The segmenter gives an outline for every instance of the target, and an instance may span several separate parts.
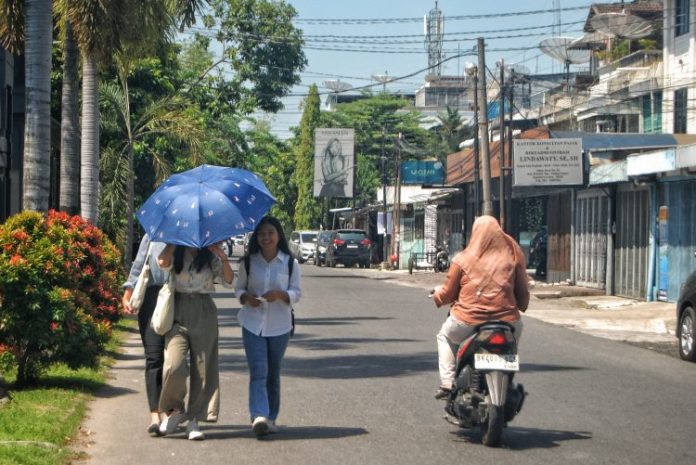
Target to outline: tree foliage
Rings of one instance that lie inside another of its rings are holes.
[[[303,70],[307,60],[302,49],[303,42],[301,30],[296,28],[292,22],[296,15],[296,9],[282,1],[256,0],[209,0],[212,16],[205,18],[208,25],[217,24],[219,28],[216,38],[224,46],[220,62],[226,63],[232,71],[221,84],[225,97],[235,104],[237,114],[247,114],[258,109],[269,112],[275,112],[283,108],[280,99],[288,94],[292,86],[300,81],[299,71]],[[212,65],[210,70],[217,67]]]
[[[308,96],[304,102],[304,107],[299,129],[299,135],[295,149],[295,172],[291,181],[297,187],[297,199],[294,214],[294,229],[310,229],[319,227],[321,212],[320,207],[313,194],[314,164],[314,134],[320,120],[320,101],[317,86],[311,85]]]
[[[246,133],[249,147],[247,153],[248,169],[259,174],[276,199],[276,203],[271,210],[271,214],[279,219],[285,231],[290,233],[294,228],[294,215],[297,196],[297,191],[292,183],[288,182],[295,171],[296,160],[289,144],[280,140],[270,132],[270,128],[267,123],[257,122]]]
[[[417,112],[408,110],[411,104],[405,99],[386,93],[372,95],[368,94],[367,98],[344,104],[339,104],[335,112],[323,114],[323,126],[355,128],[356,179],[355,190],[355,202],[359,207],[375,202],[377,189],[381,184],[382,163],[381,156],[385,156],[385,176],[388,184],[394,184],[396,177],[397,139],[400,133],[404,142],[401,146],[401,159],[437,157],[443,153],[443,149],[439,144],[438,139],[434,134],[420,126],[421,117]],[[413,149],[411,154],[403,149],[404,145]],[[344,199],[343,206],[348,206],[350,201]]]

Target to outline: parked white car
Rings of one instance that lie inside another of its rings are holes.
[[[289,246],[292,253],[299,262],[302,263],[314,258],[315,247],[318,231],[308,230],[304,230],[302,231],[293,231],[290,236]]]

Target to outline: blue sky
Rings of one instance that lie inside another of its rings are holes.
[[[263,116],[271,122],[274,133],[283,138],[289,137],[288,127],[297,125],[301,114],[299,105],[311,84],[318,84],[320,92],[329,92],[322,82],[332,79],[339,79],[356,87],[376,83],[370,79],[373,74],[387,74],[391,76],[403,76],[425,69],[429,63],[425,49],[423,17],[435,6],[435,0],[289,0],[298,13],[296,25],[305,32],[308,64],[302,75],[302,83],[293,89],[293,95],[284,100],[286,108],[276,115]],[[582,28],[592,2],[587,0],[496,0],[481,1],[460,0],[438,0],[438,6],[445,16],[445,58],[472,50],[476,37],[485,37],[487,66],[494,69],[496,61],[503,57],[507,63],[521,63],[534,73],[562,72],[562,66],[542,54],[537,47],[541,40],[557,34],[575,37],[582,35]],[[407,90],[413,92],[423,84],[424,71],[414,76],[386,86],[389,91]],[[461,74],[466,61],[476,61],[476,56],[453,58],[443,66],[443,74],[452,75]],[[576,9],[560,12],[560,27],[554,25],[558,17],[553,8],[558,2],[562,9]],[[349,39],[342,36],[395,36],[403,37],[366,38]],[[498,15],[484,18],[456,18],[474,15]],[[322,47],[363,51],[331,50],[317,50]],[[539,14],[522,14],[528,11],[549,10]],[[416,53],[385,53],[406,50]],[[366,22],[351,22],[350,19],[371,20]],[[369,52],[363,49],[378,50],[382,53]],[[518,29],[544,26],[536,29]],[[308,20],[325,20],[318,23]]]

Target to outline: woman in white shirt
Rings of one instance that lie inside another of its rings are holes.
[[[215,281],[230,288],[235,276],[225,253],[218,244],[201,249],[168,244],[159,256],[158,261],[161,268],[175,273],[175,284],[174,323],[171,329],[165,336],[165,356],[160,404],[160,411],[169,413],[160,426],[161,434],[172,434],[183,420],[188,420],[187,431],[189,440],[201,440],[205,437],[198,427],[197,420],[206,421],[208,404],[216,393],[219,383],[218,354],[218,330],[217,309],[210,294],[215,293]],[[191,363],[187,405],[184,411],[184,402],[187,392],[187,386],[189,351]]]
[[[249,391],[249,407],[253,432],[259,437],[277,431],[276,421],[280,405],[280,375],[281,363],[293,328],[292,307],[301,298],[299,264],[291,254],[280,222],[272,216],[266,216],[260,221],[250,239],[248,252],[243,262],[249,266],[240,266],[238,278],[235,283],[235,293],[240,299],[242,306],[238,316],[242,331],[243,341],[250,374]]]

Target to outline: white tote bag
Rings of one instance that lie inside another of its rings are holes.
[[[143,303],[148,285],[151,278],[151,275],[149,261],[152,244],[151,242],[148,247],[148,248],[143,267],[136,283],[133,289],[133,292],[130,298],[129,303],[132,309],[136,312],[139,310]]]
[[[174,319],[175,284],[174,271],[172,270],[169,275],[168,281],[164,284],[159,292],[156,306],[151,319],[151,324],[154,331],[160,335],[164,335],[172,328]]]

